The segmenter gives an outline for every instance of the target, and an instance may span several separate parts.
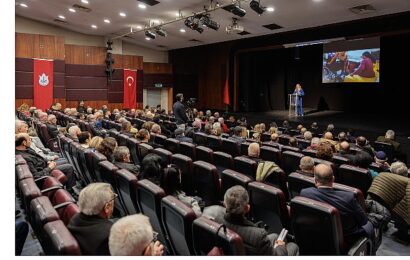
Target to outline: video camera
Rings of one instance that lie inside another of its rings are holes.
[[[189,108],[193,108],[195,105],[197,101],[197,98],[189,98],[186,103]]]

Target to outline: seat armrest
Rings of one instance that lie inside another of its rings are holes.
[[[371,241],[367,238],[361,238],[349,249],[348,254],[350,256],[362,256],[371,255],[372,250],[372,246]]]

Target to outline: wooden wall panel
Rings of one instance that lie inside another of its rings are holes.
[[[106,48],[102,47],[86,46],[74,45],[65,44],[65,60],[66,64],[77,64],[98,65],[105,65]]]
[[[158,63],[144,62],[143,64],[144,70],[144,74],[171,74],[173,73],[173,69],[172,64],[166,63]]]
[[[35,35],[31,34],[17,33],[15,35],[15,56],[21,58],[33,58],[34,56],[34,39]]]
[[[114,63],[113,67],[116,68],[133,69],[133,70],[137,69],[138,70],[142,70],[143,68],[143,57],[141,56],[129,55],[125,55],[113,54]]]
[[[16,33],[15,35],[16,57],[25,58],[31,58],[54,59],[64,59],[64,37],[59,36],[32,34]]]

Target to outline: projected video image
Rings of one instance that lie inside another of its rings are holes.
[[[332,52],[323,53],[323,63],[322,82],[325,83],[356,82],[360,83],[379,82],[380,77],[379,73],[380,59],[380,48],[375,48],[371,49],[367,49]]]

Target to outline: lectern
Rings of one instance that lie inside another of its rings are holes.
[[[291,115],[297,116],[298,97],[298,95],[296,94],[289,94],[289,116],[293,116]]]

